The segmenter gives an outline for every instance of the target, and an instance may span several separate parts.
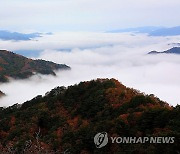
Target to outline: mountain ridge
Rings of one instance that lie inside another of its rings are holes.
[[[180,106],[174,107],[170,106],[153,95],[146,95],[134,89],[125,86],[117,80],[113,79],[98,79],[90,81],[82,82],[75,85],[67,87],[57,87],[53,89],[44,96],[40,95],[20,105],[18,104],[5,108],[0,109],[0,136],[0,149],[2,152],[6,152],[8,147],[18,153],[24,152],[28,154],[31,153],[46,153],[51,151],[52,154],[66,152],[71,153],[92,154],[96,153],[100,154],[123,153],[177,153],[179,150],[180,125],[179,121],[180,117]],[[115,144],[110,143],[101,149],[97,149],[93,141],[94,136],[100,132],[106,132],[111,136],[134,136],[138,137],[143,136],[173,136],[176,138],[174,144]]]
[[[153,55],[154,54],[175,54],[179,55],[180,53],[180,47],[173,47],[173,48],[160,52],[156,51],[152,51],[147,54],[149,54]]]
[[[41,37],[42,33],[36,33],[38,32],[34,33],[30,33],[28,34],[16,32],[12,32],[5,30],[0,30],[0,39],[3,40],[9,40],[22,41],[26,41],[30,40],[34,38]]]
[[[69,70],[70,68],[70,67],[64,64],[57,64],[52,62],[39,59],[35,60],[28,58],[25,57],[14,53],[6,50],[0,50],[0,82],[6,82],[10,79],[8,78],[20,79],[24,79],[29,77],[35,74],[36,73],[44,74],[46,75],[48,74],[55,75],[57,74],[53,71],[56,70]]]

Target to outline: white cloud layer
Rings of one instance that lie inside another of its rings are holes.
[[[127,86],[132,87],[148,94],[152,93],[172,105],[179,103],[180,97],[180,56],[176,55],[146,55],[148,51],[155,50],[162,51],[171,48],[172,46],[167,44],[180,42],[180,36],[172,37],[151,37],[144,35],[137,35],[125,33],[124,34],[98,33],[60,33],[53,35],[39,38],[39,41],[24,41],[18,42],[4,41],[0,41],[0,46],[6,47],[7,46],[9,50],[38,49],[44,50],[39,57],[40,58],[53,61],[59,63],[64,63],[72,67],[72,71],[57,72],[58,76],[57,77],[47,76],[40,76],[42,75],[35,76],[27,80],[19,81],[12,81],[9,83],[0,85],[0,90],[7,93],[7,97],[0,99],[0,106],[4,106],[11,105],[15,103],[21,103],[34,97],[39,94],[43,94],[56,86],[61,86],[63,85],[68,86],[85,80],[89,80],[99,78],[115,78]],[[57,49],[63,49],[67,47],[70,51],[60,51]]]

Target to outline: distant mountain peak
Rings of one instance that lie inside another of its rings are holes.
[[[180,52],[180,47],[174,47],[172,48],[162,52],[154,51],[149,52],[148,54],[178,54],[179,56]]]
[[[173,36],[180,35],[180,26],[176,26],[176,27],[165,28],[161,28],[156,30],[149,33],[150,36]]]
[[[24,41],[33,39],[34,38],[41,37],[42,33],[37,33],[39,32],[34,33],[30,33],[26,34],[27,33],[12,32],[5,30],[0,30],[0,39],[5,40],[12,40],[19,41],[24,40]]]

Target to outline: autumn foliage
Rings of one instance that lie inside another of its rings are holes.
[[[53,89],[44,96],[38,96],[31,100],[26,102],[21,105],[17,104],[7,108],[0,108],[0,151],[8,153],[8,149],[12,153],[39,153],[73,153],[77,154],[110,153],[161,153],[175,153],[179,151],[180,123],[180,106],[172,107],[171,106],[152,95],[146,95],[134,89],[128,88],[121,83],[114,79],[98,79],[86,82],[82,82],[77,85],[66,87],[58,87]],[[97,149],[94,144],[93,139],[96,133],[105,131],[111,136],[175,136],[176,138],[175,143],[167,145],[155,144],[151,145],[147,144],[142,145],[136,144],[124,145],[126,144],[114,145],[110,144],[102,149]]]

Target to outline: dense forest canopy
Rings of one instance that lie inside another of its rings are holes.
[[[128,88],[115,79],[98,79],[86,82],[82,82],[77,85],[67,87],[58,87],[48,92],[43,96],[40,95],[31,100],[24,103],[22,105],[16,104],[7,108],[0,108],[0,151],[8,153],[8,150],[13,153],[51,153],[74,153],[91,154],[95,153],[99,154],[110,153],[170,153],[178,153],[180,150],[179,144],[180,130],[180,106],[173,107],[164,102],[152,95],[146,95],[134,89]],[[99,132],[106,132],[111,136],[134,136],[138,137],[143,136],[171,136],[175,137],[175,143],[171,144],[109,144],[101,149],[97,149],[92,138]]]

